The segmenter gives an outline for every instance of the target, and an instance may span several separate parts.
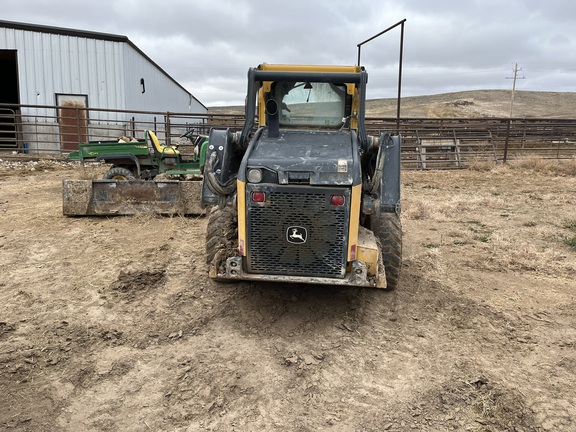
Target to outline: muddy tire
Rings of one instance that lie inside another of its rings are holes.
[[[217,269],[221,263],[214,260],[219,261],[235,254],[238,247],[238,236],[237,213],[236,208],[231,206],[227,206],[221,210],[218,206],[212,208],[208,219],[206,239],[206,261],[210,264],[214,264]]]
[[[104,179],[123,181],[135,180],[136,178],[132,172],[129,169],[121,167],[114,167],[108,170],[104,176]]]
[[[397,288],[402,264],[402,230],[400,218],[397,214],[385,212],[371,218],[371,228],[376,237],[379,239],[381,252],[384,265],[387,282],[387,289],[394,290]]]

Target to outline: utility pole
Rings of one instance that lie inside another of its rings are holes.
[[[513,82],[512,95],[511,93],[510,111],[509,118],[507,122],[506,134],[504,150],[503,161],[505,163],[507,162],[508,154],[509,141],[511,126],[512,119],[514,98],[515,96],[516,82],[518,78],[518,73],[519,71],[517,62],[515,64]],[[510,77],[506,77],[506,79],[513,79]],[[523,77],[519,79],[523,79],[526,77],[522,76]]]
[[[513,111],[513,106],[515,95],[516,83],[517,79],[525,79],[524,75],[520,78],[518,78],[518,72],[522,69],[518,69],[518,65],[519,64],[515,63],[514,74],[513,78],[512,77],[508,77],[505,79],[513,79],[513,86],[512,90],[510,106],[510,112],[509,116],[511,119]]]

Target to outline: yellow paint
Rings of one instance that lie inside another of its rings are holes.
[[[352,187],[351,199],[350,216],[349,230],[348,239],[348,261],[352,261],[351,252],[352,245],[358,245],[358,235],[359,225],[360,211],[362,191],[362,185],[360,184]]]
[[[174,148],[168,146],[164,146],[160,144],[158,139],[156,135],[152,130],[148,130],[147,133],[153,145],[160,154],[165,155],[178,155],[179,151],[175,150]]]
[[[379,252],[377,248],[367,247],[358,245],[357,252],[357,259],[362,261],[366,263],[367,267],[367,271],[369,275],[375,276],[378,271],[378,256]]]
[[[246,255],[247,238],[246,229],[246,192],[245,194],[246,187],[246,183],[239,180],[237,180],[237,201],[238,223],[238,231],[239,245],[243,243],[244,245],[244,251],[243,255]]]
[[[350,128],[356,130],[358,130],[358,118],[360,106],[360,98],[359,93],[357,89],[354,89],[353,98],[352,97],[351,117]]]
[[[368,274],[375,277],[378,272],[378,249],[367,248],[359,245],[357,255],[358,259],[365,262],[368,269]]]
[[[274,64],[262,63],[259,67],[260,70],[276,71],[297,72],[323,72],[346,73],[359,73],[362,69],[358,66],[345,66],[323,65],[304,65],[292,64]]]
[[[358,66],[344,66],[322,65],[297,65],[275,64],[262,63],[259,67],[260,70],[267,71],[302,72],[348,73],[359,73],[362,69]],[[266,100],[266,94],[271,91],[272,81],[264,81],[258,93],[258,108],[259,126],[266,126],[265,102]],[[352,83],[345,83],[347,90],[347,94],[351,95],[353,100],[352,104],[351,129],[358,129],[358,121],[357,116],[359,109],[359,94],[356,84]]]
[[[371,231],[364,227],[359,227],[357,254],[357,259],[363,261],[367,266],[367,271],[370,276],[378,276],[379,280],[383,269],[380,268],[379,258],[380,256],[380,251],[378,244],[374,235]]]
[[[266,126],[265,98],[265,94],[270,92],[270,87],[271,82],[266,82],[263,84],[268,84],[268,86],[265,85],[261,87],[258,93],[258,109],[259,127]],[[268,88],[268,90],[265,89]]]

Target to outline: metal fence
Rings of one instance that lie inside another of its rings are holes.
[[[27,154],[40,157],[45,156],[65,156],[70,152],[78,148],[78,143],[91,142],[114,141],[122,137],[143,138],[146,130],[154,130],[161,141],[165,142],[169,145],[179,140],[183,134],[194,128],[196,134],[207,135],[211,127],[228,127],[236,130],[241,129],[244,122],[244,115],[209,115],[202,113],[182,113],[139,111],[131,111],[38,105],[12,105],[0,104],[0,153],[5,156]]]
[[[406,169],[438,169],[463,168],[475,161],[489,160],[502,161],[530,154],[545,158],[568,159],[576,157],[576,119],[496,118],[405,118],[398,120],[394,118],[366,118],[367,133],[377,136],[384,131],[402,134],[402,162]],[[153,129],[161,140],[169,144],[179,140],[182,135],[193,127],[196,134],[208,134],[211,128],[230,128],[238,132],[244,124],[244,116],[235,114],[206,114],[113,110],[50,106],[0,104],[0,155],[65,156],[82,142],[112,141],[124,136],[143,138],[145,130]]]
[[[488,160],[503,161],[528,155],[536,155],[543,158],[556,159],[570,159],[576,157],[576,119],[506,118],[406,118],[399,121],[395,119],[370,118],[366,120],[368,130],[374,135],[382,131],[393,131],[402,135],[402,160],[405,168],[422,169],[439,169],[462,168],[476,161]]]

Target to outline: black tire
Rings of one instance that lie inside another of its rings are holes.
[[[123,181],[135,180],[136,178],[135,176],[129,169],[121,167],[113,167],[109,170],[108,170],[104,176],[104,179]]]
[[[207,263],[212,264],[218,269],[224,260],[230,256],[237,254],[238,240],[237,209],[229,205],[222,209],[216,206],[212,208],[208,220],[206,238],[206,259]]]
[[[387,282],[387,289],[394,290],[397,288],[402,264],[402,230],[400,218],[396,213],[389,213],[386,212],[371,216],[371,228],[376,237],[379,239],[381,252],[384,265]]]

